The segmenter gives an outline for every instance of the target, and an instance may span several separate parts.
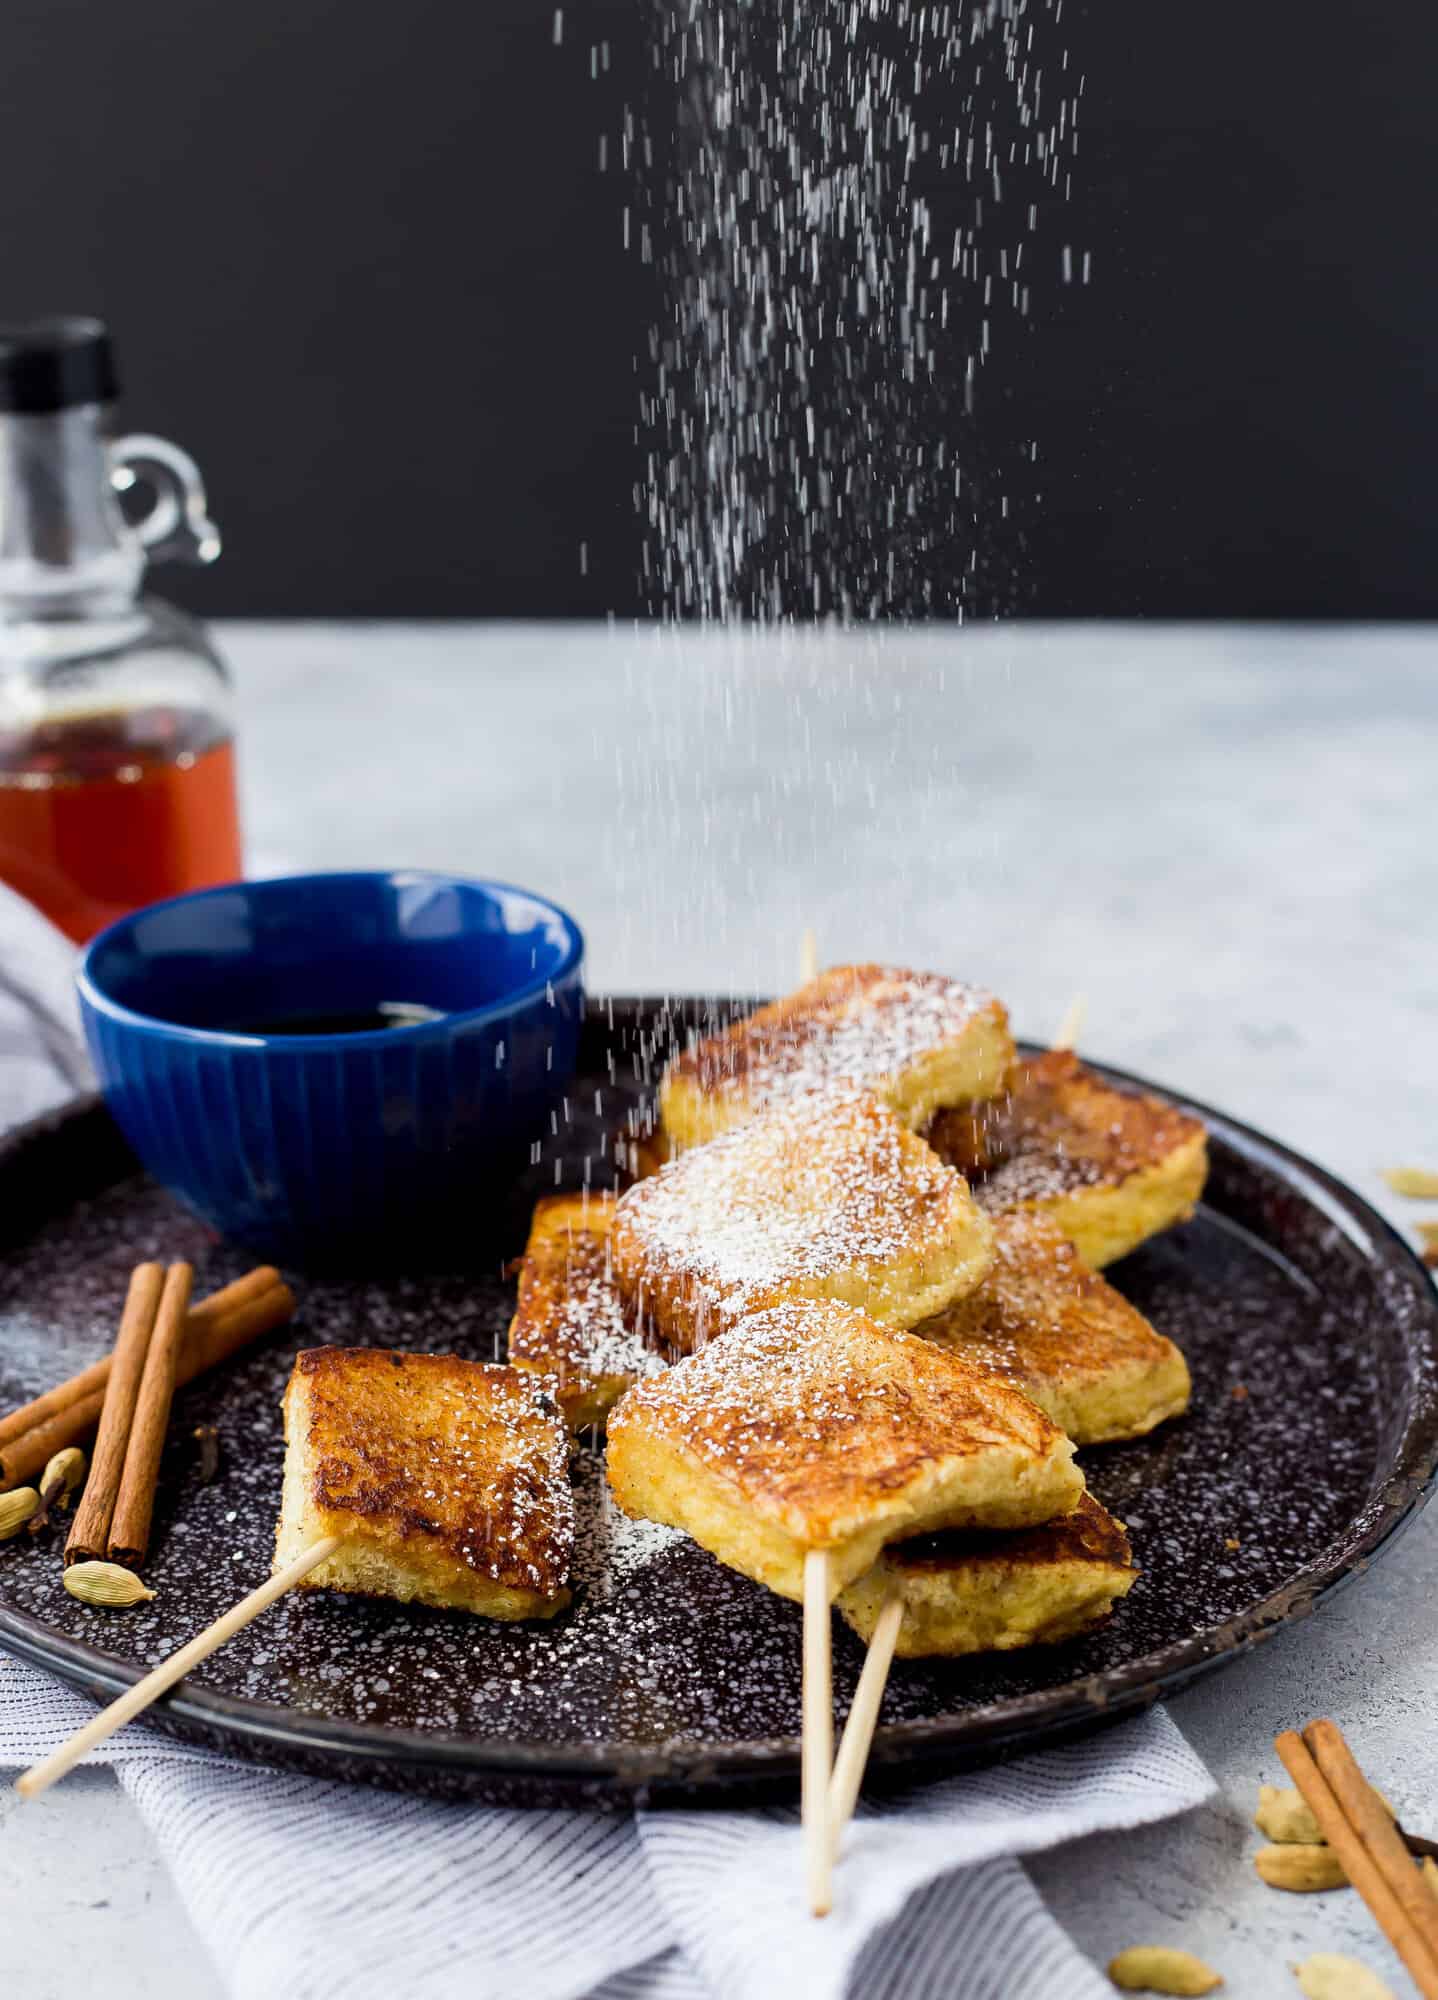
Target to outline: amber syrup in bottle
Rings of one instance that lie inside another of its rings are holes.
[[[147,902],[238,877],[241,864],[233,743],[217,719],[200,711],[155,706],[43,722],[27,733],[0,732],[0,878],[40,908],[75,941],[83,941],[114,919]]]
[[[169,558],[209,562],[220,550],[197,467],[179,448],[150,434],[112,438],[108,419],[117,388],[110,336],[98,320],[59,319],[0,327],[0,879],[31,901],[77,942],[142,904],[237,877],[241,869],[228,674],[202,629],[183,612],[139,593],[147,562]],[[149,495],[149,509],[127,517],[118,495],[131,489]]]

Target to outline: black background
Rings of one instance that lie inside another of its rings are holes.
[[[559,47],[549,0],[249,0],[241,7],[168,0],[12,0],[5,19],[0,199],[4,316],[59,310],[101,312],[120,341],[127,425],[172,435],[202,461],[227,552],[203,578],[167,572],[164,589],[213,614],[630,615],[640,607],[636,363],[657,308],[655,273],[622,245],[622,213],[634,190],[613,159],[625,102],[664,115],[646,71],[647,0],[568,0]],[[1053,261],[1060,238],[1092,252],[1092,284],[1038,286],[1030,324],[1007,329],[980,381],[968,445],[993,462],[1038,439],[1040,470],[1004,525],[1005,607],[1045,615],[1394,616],[1438,614],[1438,570],[1429,551],[1438,499],[1438,428],[1423,380],[1434,343],[1438,121],[1432,112],[1438,14],[1414,0],[1356,13],[1326,1],[1223,10],[1191,0],[1067,0],[1062,37],[1087,82],[1071,202],[1040,248]],[[610,68],[591,78],[591,47],[604,41]]]

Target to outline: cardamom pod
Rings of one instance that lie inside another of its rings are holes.
[[[1128,1948],[1112,1960],[1107,1969],[1110,1980],[1122,1990],[1153,1992],[1166,1995],[1195,1996],[1207,1994],[1223,1984],[1222,1977],[1194,1955],[1180,1949],[1152,1946]]]
[[[1342,1954],[1324,1952],[1313,1954],[1293,1968],[1300,1989],[1308,2000],[1395,2000],[1391,1989],[1370,1969],[1361,1962]]]
[[[46,1465],[41,1481],[41,1490],[51,1505],[65,1506],[84,1480],[88,1468],[85,1452],[77,1447],[69,1447],[55,1454]]]
[[[91,1560],[74,1564],[63,1571],[63,1586],[72,1596],[89,1605],[113,1608],[126,1608],[154,1598],[156,1593],[147,1587],[137,1575],[120,1565],[98,1560]]]
[[[0,1541],[12,1539],[39,1508],[40,1496],[35,1488],[23,1487],[0,1495]]]
[[[1310,1808],[1296,1788],[1277,1788],[1262,1784],[1259,1791],[1259,1803],[1254,1819],[1255,1825],[1270,1841],[1285,1844],[1317,1845],[1323,1843],[1324,1837]]]
[[[1343,1865],[1335,1851],[1326,1845],[1281,1844],[1267,1846],[1259,1850],[1253,1863],[1261,1879],[1270,1886],[1287,1891],[1305,1893],[1324,1891],[1346,1886],[1349,1879]]]
[[[36,1536],[48,1528],[53,1509],[66,1507],[71,1493],[83,1480],[86,1468],[85,1453],[72,1446],[54,1455],[46,1465],[40,1488],[40,1507],[29,1523],[29,1535]]]
[[[1410,1199],[1438,1198],[1438,1172],[1415,1167],[1402,1166],[1383,1170],[1382,1176],[1394,1193]]]
[[[1261,1784],[1254,1824],[1270,1841],[1285,1844],[1325,1845],[1325,1838],[1309,1806],[1296,1788],[1277,1788]],[[1379,1791],[1376,1795],[1392,1817],[1397,1817],[1388,1801]]]

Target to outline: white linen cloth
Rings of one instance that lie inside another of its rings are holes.
[[[1050,1917],[1018,1857],[1092,1832],[1138,1826],[1190,1809],[1213,1794],[1213,1781],[1163,1710],[1157,1709],[1091,1738],[919,1789],[859,1812],[836,1875],[835,1914],[819,1923],[804,1915],[797,1812],[787,1809],[609,1814],[446,1804],[269,1770],[189,1748],[133,1725],[99,1750],[154,1835],[223,1986],[239,2000],[530,2000],[755,2000],[781,1993],[789,2000],[995,2000],[1062,1991],[1071,2000],[1098,2000],[1113,1990]],[[69,988],[74,953],[31,909],[0,889],[0,1125],[54,1106],[88,1081]],[[19,1769],[43,1756],[93,1712],[86,1699],[0,1652],[0,1768]],[[24,1896],[24,1818],[10,1820],[11,1888]]]

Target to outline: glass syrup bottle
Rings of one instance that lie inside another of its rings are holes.
[[[202,628],[183,612],[139,593],[146,562],[176,558],[208,562],[220,552],[198,469],[185,453],[158,437],[108,435],[117,385],[110,335],[97,319],[62,318],[0,328],[0,877],[79,942],[135,906],[236,877],[241,871],[229,680]],[[117,495],[141,480],[154,494],[149,512],[131,525]]]

